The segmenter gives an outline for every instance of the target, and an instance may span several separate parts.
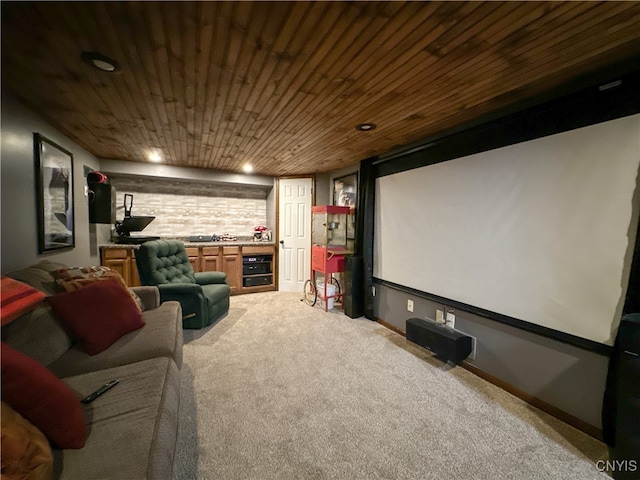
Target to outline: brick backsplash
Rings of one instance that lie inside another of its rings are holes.
[[[267,191],[262,187],[221,185],[165,180],[110,177],[110,182],[116,189],[116,219],[121,220],[124,215],[124,193],[133,194],[132,215],[152,215],[156,217],[139,235],[157,236],[170,238],[196,235],[229,234],[240,237],[253,236],[254,226],[267,224]]]

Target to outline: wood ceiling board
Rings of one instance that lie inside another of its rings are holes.
[[[6,2],[2,3],[2,31],[3,49],[3,86],[72,139],[98,157],[145,162],[149,148],[162,149],[166,164],[237,171],[247,162],[253,163],[255,172],[269,175],[314,173],[340,168],[372,155],[384,153],[529,98],[557,88],[613,62],[636,58],[640,41],[640,3],[631,2],[148,2]],[[118,60],[123,72],[113,76],[92,69],[78,58],[81,51],[97,51]],[[355,125],[368,120],[379,124],[373,132],[356,132]]]

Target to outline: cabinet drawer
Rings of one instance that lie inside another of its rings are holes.
[[[219,247],[202,247],[202,254],[205,256],[217,256],[219,253]]]
[[[185,247],[185,250],[188,256],[191,257],[197,257],[198,255],[198,247]]]
[[[223,254],[226,255],[235,255],[239,253],[239,247],[235,246],[231,246],[227,247],[223,247]]]
[[[274,252],[274,247],[272,246],[244,246],[243,249],[243,253],[244,255],[251,254],[273,254]]]
[[[115,249],[107,248],[103,250],[103,254],[105,259],[125,259],[127,258],[129,254],[129,250],[127,249]]]

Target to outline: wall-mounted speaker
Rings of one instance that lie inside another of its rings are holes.
[[[112,204],[115,200],[115,190],[109,183],[89,183],[88,186],[89,192],[88,196],[89,202],[89,223],[103,223],[110,224],[114,223]]]

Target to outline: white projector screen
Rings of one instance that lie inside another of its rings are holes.
[[[637,220],[637,194],[640,157],[640,114],[378,178],[376,182],[374,257],[374,277],[394,283],[606,345],[612,345],[624,302]]]

